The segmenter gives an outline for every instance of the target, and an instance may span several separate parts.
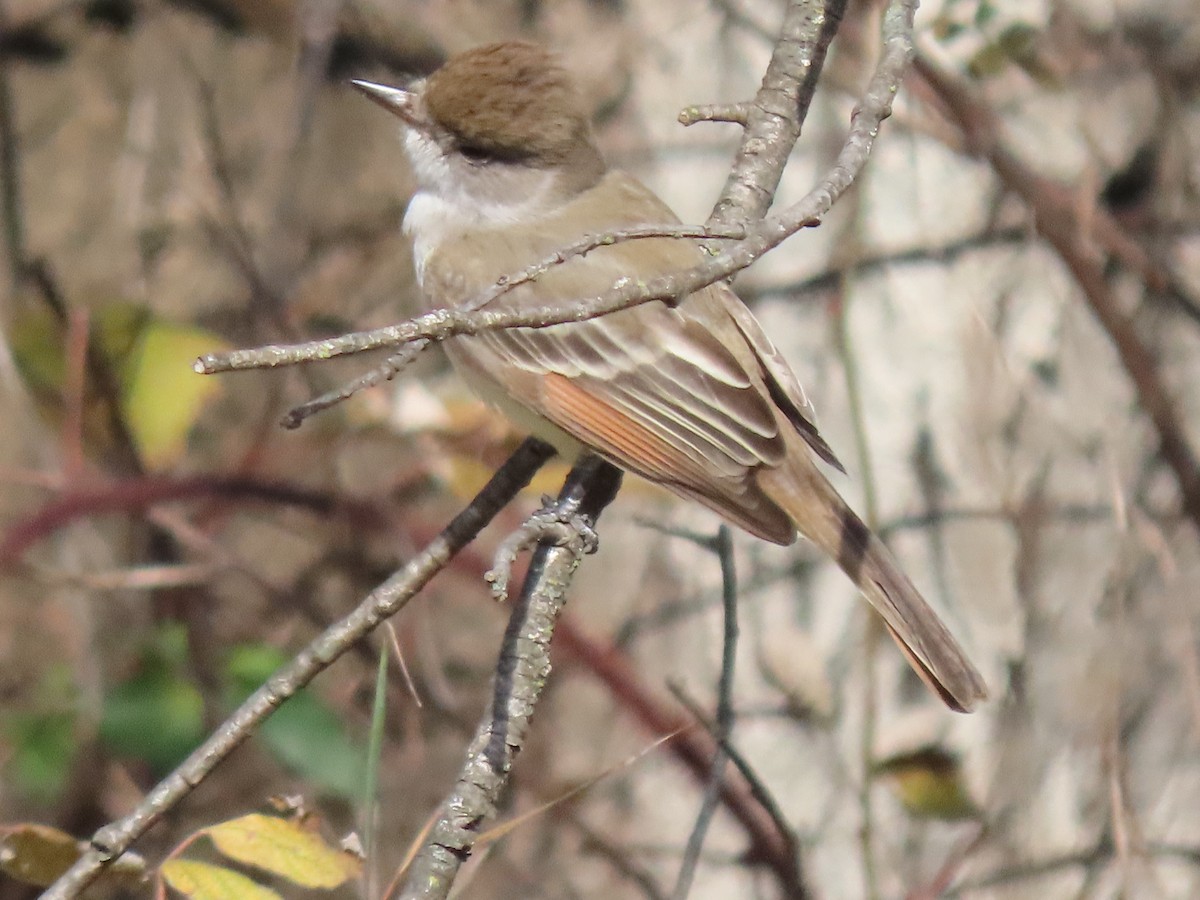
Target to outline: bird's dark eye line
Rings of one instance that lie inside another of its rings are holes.
[[[456,152],[472,166],[480,166],[498,164],[512,164],[525,162],[530,158],[531,154],[515,148],[491,147],[484,148],[472,143],[455,141],[447,152]]]
[[[473,164],[483,164],[491,161],[494,157],[486,151],[480,148],[469,145],[460,145],[458,149],[461,155],[469,162]]]

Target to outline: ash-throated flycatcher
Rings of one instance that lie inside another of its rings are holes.
[[[710,508],[760,538],[780,544],[793,543],[799,531],[837,561],[876,609],[918,673],[953,710],[970,711],[986,694],[984,683],[954,639],[889,554],[818,470],[812,455],[842,468],[812,422],[811,407],[788,365],[734,292],[722,282],[671,303],[653,302],[591,320],[538,329],[518,328],[452,338],[444,346],[457,369],[479,395],[570,459],[588,451]],[[404,122],[404,144],[419,185],[403,223],[413,240],[416,275],[429,308],[455,307],[585,235],[679,221],[658,197],[625,173],[608,170],[594,141],[582,98],[553,55],[533,44],[510,41],[469,50],[405,90],[359,81],[354,85]],[[616,243],[567,260],[491,302],[490,309],[523,309],[551,306],[602,293],[622,279],[640,280],[689,268],[704,259],[694,241],[654,238]]]

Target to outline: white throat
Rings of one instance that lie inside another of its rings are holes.
[[[492,164],[487,166],[473,165],[463,158],[448,155],[417,131],[406,129],[405,146],[420,187],[411,200],[404,217],[403,231],[412,238],[414,263],[418,283],[422,285],[426,262],[433,251],[445,240],[472,229],[506,227],[539,218],[559,203],[556,193],[559,173],[552,169],[537,170],[517,165]]]
[[[548,172],[544,174],[542,186],[523,201],[514,204],[490,202],[462,194],[447,196],[440,192],[423,188],[413,195],[403,220],[403,231],[412,238],[414,263],[418,284],[423,283],[424,267],[431,253],[445,240],[472,229],[510,226],[534,219],[547,211],[545,199],[552,191],[554,175]]]

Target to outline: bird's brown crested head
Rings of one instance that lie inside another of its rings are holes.
[[[541,165],[562,165],[582,142],[590,143],[588,118],[583,100],[574,82],[553,52],[529,42],[505,42],[476,47],[452,58],[428,78],[424,92],[424,106],[430,120],[450,135],[463,154]]]

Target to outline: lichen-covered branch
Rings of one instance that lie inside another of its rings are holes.
[[[119,857],[145,831],[198,785],[214,768],[249,737],[264,719],[383,621],[398,611],[432,579],[529,481],[554,452],[550,446],[531,437],[517,450],[464,510],[424,550],[369,595],[352,613],[328,628],[254,693],[200,746],[183,763],[156,785],[130,814],[97,831],[88,850],[43,896],[44,900],[66,900],[77,896],[97,877],[104,866]]]
[[[444,803],[427,841],[414,861],[403,896],[407,900],[446,898],[462,863],[470,856],[481,825],[492,818],[515,758],[524,745],[532,717],[550,672],[550,643],[574,573],[584,555],[588,543],[581,539],[541,543],[536,550],[521,594],[513,608],[497,668],[494,701],[478,727],[454,787]],[[619,470],[595,457],[586,457],[572,471],[557,502],[593,522],[615,496],[622,476]]]

